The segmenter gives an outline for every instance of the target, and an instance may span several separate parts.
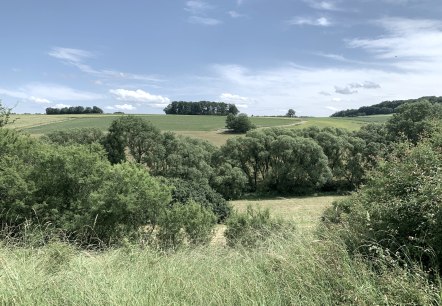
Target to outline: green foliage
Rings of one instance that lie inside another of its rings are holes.
[[[428,96],[430,97],[423,97],[416,99],[402,100],[386,101],[370,106],[364,106],[357,109],[349,109],[337,112],[331,115],[331,117],[345,117],[364,116],[385,114],[389,114],[396,113],[399,107],[406,104],[411,103],[419,102],[425,100],[429,101],[432,103],[442,103],[442,97]]]
[[[11,109],[3,106],[1,100],[0,101],[0,128],[4,127],[6,125],[11,122],[10,121]]]
[[[440,123],[442,119],[442,104],[432,104],[425,100],[414,103],[408,103],[401,106],[397,109],[397,113],[388,121],[386,126],[388,133],[393,140],[396,141],[403,139],[408,140],[415,144],[421,139],[432,134]]]
[[[170,201],[170,192],[168,188],[149,175],[145,170],[139,166],[128,163],[123,163],[111,167],[102,177],[103,182],[101,186],[98,190],[92,192],[86,202],[87,207],[77,226],[79,228],[90,226],[94,236],[106,242],[117,241],[122,237],[126,237],[137,232],[141,226],[149,225],[155,227],[162,213],[166,206]]]
[[[291,118],[294,117],[295,117],[296,113],[293,109],[289,109],[287,113],[286,112],[286,116]]]
[[[75,106],[70,106],[72,107],[54,108],[46,108],[46,114],[49,115],[55,115],[74,114],[102,114],[103,110],[100,108],[96,106],[91,107]]]
[[[226,128],[230,130],[235,133],[245,133],[250,130],[255,128],[255,127],[248,117],[247,114],[241,113],[237,115],[229,114],[226,119]]]
[[[232,167],[232,165],[228,163],[223,163],[217,167],[211,181],[211,186],[218,192],[226,199],[237,199],[241,197],[245,190],[247,190],[247,185],[248,181],[247,177],[241,169],[237,167]]]
[[[217,217],[218,222],[221,222],[229,216],[231,211],[231,206],[222,196],[210,187],[207,183],[203,182],[185,180],[177,178],[172,179],[168,179],[166,183],[172,187],[172,205],[184,204],[193,201],[212,211]]]
[[[211,102],[207,101],[193,102],[178,101],[174,101],[164,109],[165,114],[182,115],[213,115],[224,116],[228,114],[233,114],[235,115],[239,112],[234,104],[229,104],[222,102]]]
[[[417,260],[428,268],[439,269],[442,262],[442,252],[440,248],[442,241],[442,191],[440,183],[442,179],[442,152],[440,146],[436,146],[429,141],[425,141],[415,147],[407,143],[397,145],[387,160],[381,164],[377,170],[370,173],[370,179],[365,187],[350,199],[343,202],[334,203],[333,211],[328,211],[325,218],[333,222],[340,222],[347,230],[342,232],[348,246],[351,250],[371,255],[377,255],[381,254],[395,258]]]
[[[192,201],[183,205],[179,204],[174,205],[170,208],[164,211],[159,223],[160,228],[157,237],[162,248],[171,248],[175,249],[179,247],[187,241],[189,244],[194,245],[207,244],[210,240],[213,234],[213,229],[216,223],[216,217],[210,210],[195,202]]]
[[[293,231],[294,226],[286,221],[272,217],[268,209],[265,210],[255,209],[248,205],[246,213],[234,213],[226,222],[227,227],[225,233],[227,244],[232,247],[239,246],[250,248],[259,246],[268,239],[275,239],[276,236],[282,237],[288,232]]]
[[[52,143],[60,145],[67,145],[76,144],[89,145],[95,143],[102,143],[104,139],[104,133],[100,129],[96,128],[79,128],[77,129],[63,130],[57,131],[53,131],[43,136],[43,139]]]

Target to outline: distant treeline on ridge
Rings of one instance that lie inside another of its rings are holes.
[[[91,107],[75,106],[71,106],[73,107],[54,108],[48,107],[50,108],[46,108],[46,114],[48,115],[63,114],[102,114],[104,111],[100,108],[96,106]]]
[[[389,114],[396,113],[396,108],[406,103],[418,102],[423,100],[427,100],[432,103],[442,103],[442,97],[430,96],[426,96],[428,97],[423,97],[416,99],[386,101],[370,106],[364,106],[357,109],[349,109],[336,112],[330,116],[333,117],[348,117],[365,116],[372,115]]]
[[[174,101],[168,105],[163,111],[167,114],[192,115],[217,115],[224,116],[230,114],[238,115],[239,111],[235,104],[230,104],[222,102],[212,102],[208,101],[192,102],[178,101]]]

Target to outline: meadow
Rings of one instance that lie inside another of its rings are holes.
[[[230,138],[238,135],[224,133],[225,125],[225,117],[221,116],[164,115],[135,115],[150,121],[162,131],[172,131],[181,135],[205,139],[216,145],[222,145]],[[12,119],[16,121],[10,127],[22,130],[34,136],[40,136],[54,131],[88,127],[93,128],[97,128],[103,131],[107,131],[112,121],[121,115],[13,115]],[[349,118],[310,117],[306,118],[268,117],[251,117],[251,121],[259,128],[280,126],[280,127],[297,129],[311,126],[344,128],[351,131],[358,130],[361,126],[369,123],[384,122],[388,120],[390,116],[373,116]]]

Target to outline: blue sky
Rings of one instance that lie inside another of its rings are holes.
[[[283,114],[290,108],[296,109],[298,115],[327,116],[337,110],[357,107],[394,99],[415,98],[426,95],[442,95],[442,2],[438,0],[221,0],[190,1],[180,0],[156,1],[150,0],[106,1],[15,0],[0,2],[0,35],[1,39],[0,76],[0,99],[17,112],[44,112],[45,108],[67,105],[99,106],[107,112],[122,111],[129,113],[161,113],[165,105],[174,100],[197,101],[201,100],[222,101],[237,104],[242,112],[258,115],[272,115]]]

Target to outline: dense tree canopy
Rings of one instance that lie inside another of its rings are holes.
[[[46,108],[46,115],[65,114],[102,114],[103,110],[100,108],[96,106],[91,107],[75,106],[70,106],[72,107],[54,108]]]
[[[365,116],[372,115],[389,114],[396,113],[399,106],[404,104],[418,102],[424,100],[426,100],[432,103],[442,103],[442,97],[429,96],[431,97],[422,97],[417,99],[386,101],[370,106],[364,106],[357,109],[351,109],[339,111],[331,115],[331,117],[346,117]]]
[[[206,101],[194,102],[178,101],[174,101],[165,108],[164,111],[166,114],[189,115],[217,115],[224,116],[230,114],[234,114],[235,116],[239,112],[235,104],[229,104],[222,102],[214,102]]]

